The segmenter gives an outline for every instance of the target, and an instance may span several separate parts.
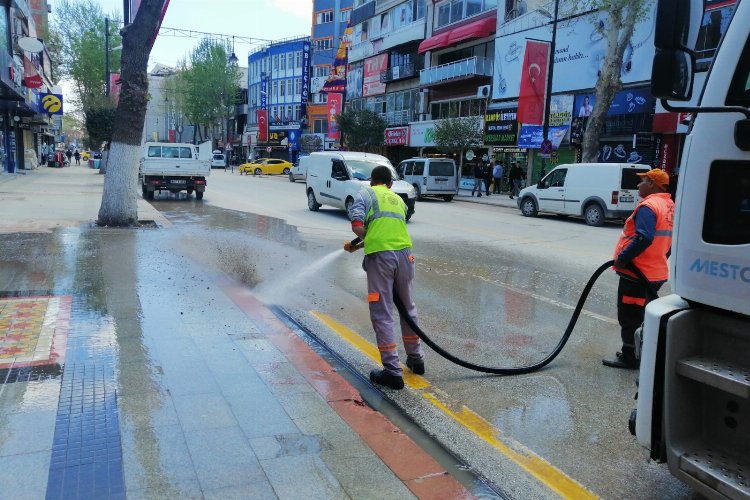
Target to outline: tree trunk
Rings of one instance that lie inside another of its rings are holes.
[[[595,102],[591,115],[588,119],[582,145],[582,162],[596,162],[599,155],[599,139],[603,131],[607,114],[617,92],[622,89],[621,75],[624,52],[632,37],[639,10],[638,5],[626,6],[620,3],[609,10],[610,29],[606,32],[607,42],[607,51],[595,89]]]
[[[108,170],[105,176],[104,189],[98,219],[98,225],[115,226],[131,226],[138,224],[137,198],[138,162],[146,110],[148,93],[147,65],[153,38],[158,27],[161,12],[166,0],[143,0],[133,23],[122,30],[121,89],[110,150]]]

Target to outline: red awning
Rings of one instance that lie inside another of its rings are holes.
[[[427,51],[432,50],[443,47],[449,45],[448,39],[450,32],[446,32],[431,37],[421,42],[418,48],[418,53],[421,54]]]
[[[448,44],[453,45],[468,40],[487,37],[495,33],[496,29],[496,17],[492,16],[455,28],[449,32],[448,40]]]

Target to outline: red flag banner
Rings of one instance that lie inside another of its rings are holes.
[[[341,137],[340,131],[336,122],[336,116],[342,113],[342,108],[343,94],[337,93],[329,93],[327,98],[328,110],[328,138],[339,141]]]
[[[257,109],[257,121],[259,129],[258,134],[258,143],[264,143],[268,141],[268,109]]]
[[[542,125],[544,121],[545,109],[545,101],[549,59],[550,43],[545,41],[527,40],[522,70],[517,119],[520,124]]]

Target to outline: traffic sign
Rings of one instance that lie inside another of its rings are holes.
[[[544,139],[541,144],[540,151],[540,156],[544,158],[548,158],[551,156],[552,150],[552,144],[551,140],[547,139]]]
[[[271,153],[272,151],[272,147],[268,146],[267,148],[266,146],[266,152]]]

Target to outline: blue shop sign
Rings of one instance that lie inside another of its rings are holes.
[[[519,148],[540,149],[543,135],[543,127],[539,125],[524,125],[520,128],[517,145]],[[548,138],[552,141],[554,149],[558,149],[570,127],[569,125],[549,127],[548,134]]]

